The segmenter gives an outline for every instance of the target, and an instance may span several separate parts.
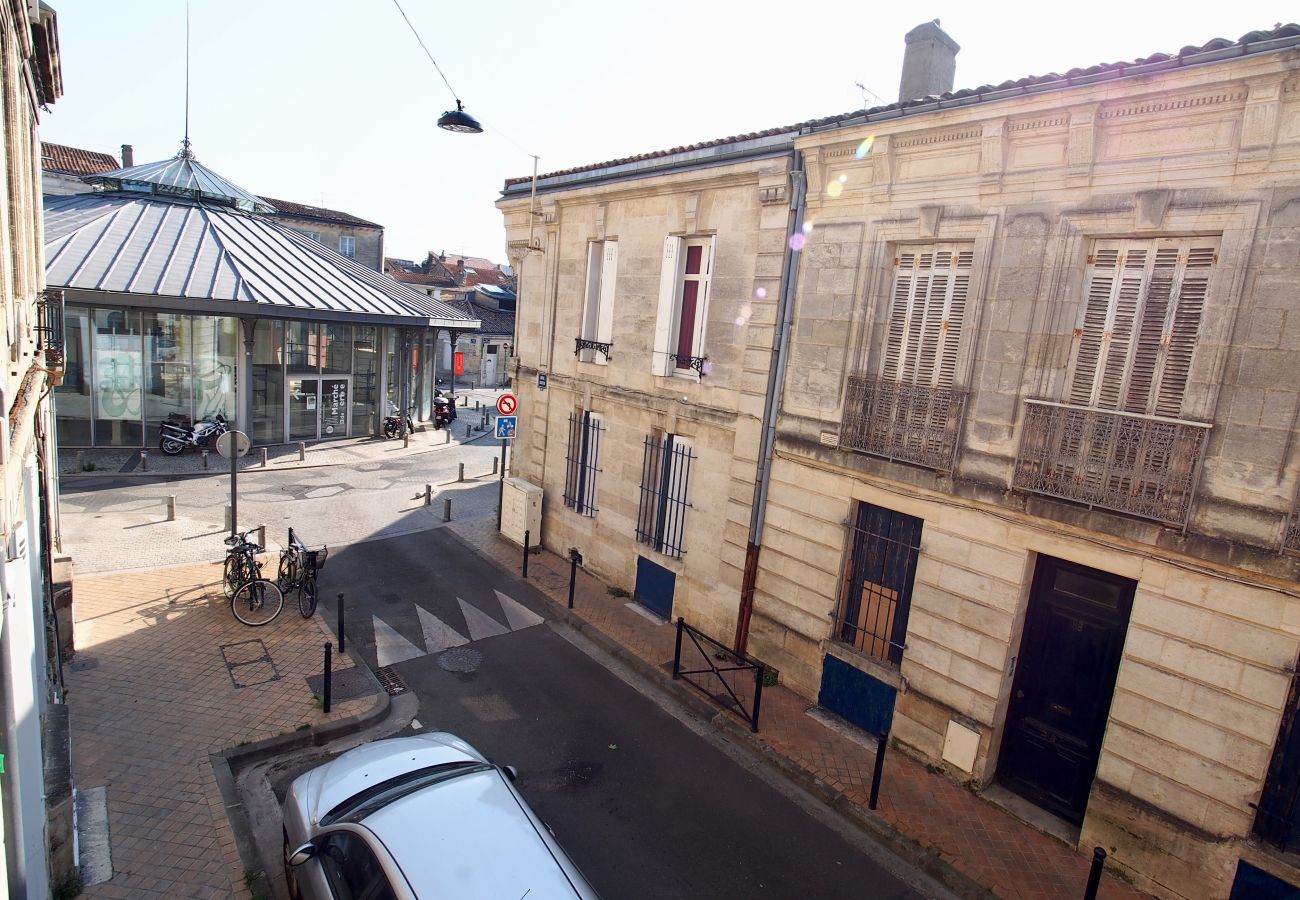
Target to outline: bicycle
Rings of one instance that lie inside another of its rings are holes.
[[[254,627],[268,624],[279,615],[283,607],[283,593],[274,581],[261,577],[261,565],[256,556],[263,548],[247,539],[248,532],[242,532],[235,536],[226,538],[225,542],[228,547],[223,573],[223,584],[226,595],[230,598],[232,613],[240,622]]]
[[[328,549],[325,545],[317,549],[308,549],[290,527],[288,534],[288,545],[281,553],[277,574],[276,583],[283,593],[297,589],[299,612],[303,618],[311,618],[318,604],[317,579],[318,572],[323,568],[328,555]]]

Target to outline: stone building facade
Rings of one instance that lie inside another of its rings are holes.
[[[0,149],[0,188],[8,213],[0,222],[0,296],[4,308],[3,377],[0,381],[0,459],[3,481],[0,491],[0,588],[4,599],[0,653],[0,743],[4,763],[0,789],[0,810],[3,814],[2,869],[8,897],[43,900],[73,872],[72,800],[67,710],[63,697],[54,622],[63,566],[57,562],[57,472],[50,390],[62,377],[61,295],[44,292],[39,109],[62,95],[56,13],[43,3],[4,3],[0,7],[0,109],[4,123]]]
[[[671,612],[775,665],[784,683],[858,726],[877,731],[996,802],[1037,807],[1053,831],[1080,847],[1102,846],[1139,887],[1167,897],[1226,897],[1249,877],[1300,885],[1300,730],[1295,670],[1300,659],[1300,311],[1300,27],[1293,25],[1135,61],[962,91],[931,84],[925,97],[777,131],[764,139],[793,153],[727,164],[743,139],[539,178],[537,211],[528,210],[528,182],[508,183],[500,205],[521,277],[518,368],[523,419],[514,472],[545,486],[543,541],[561,552],[577,546],[595,570],[631,588],[650,560],[676,577]],[[657,365],[663,306],[681,303],[683,272],[661,258],[695,244],[712,251],[705,334],[711,371],[689,379]],[[686,510],[688,554],[666,563],[645,540],[645,497],[676,467],[675,434],[693,456]],[[612,316],[602,321],[604,255],[613,241]],[[916,45],[955,55],[955,42],[916,30]],[[586,465],[592,437],[599,437],[599,465]]]
[[[383,249],[384,235],[383,226],[341,211],[270,198],[263,198],[276,209],[274,218],[285,225],[311,237],[331,250],[373,270],[382,272],[384,259]]]

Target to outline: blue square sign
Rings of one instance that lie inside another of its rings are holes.
[[[508,416],[498,416],[495,421],[496,428],[495,433],[495,437],[499,439],[511,439],[515,437],[518,416],[513,415]]]

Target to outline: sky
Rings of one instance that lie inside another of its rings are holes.
[[[198,161],[253,193],[340,210],[385,225],[385,255],[420,260],[428,250],[506,261],[504,227],[495,203],[506,178],[532,175],[535,154],[542,173],[789,124],[896,101],[906,31],[935,17],[958,45],[956,89],[1166,52],[1299,19],[1289,2],[1184,3],[1173,16],[1165,3],[1095,0],[1064,15],[1041,3],[947,2],[896,4],[703,0],[693,3],[486,0],[465,4],[398,0],[456,93],[448,89],[391,0],[190,0],[189,131]],[[137,165],[175,155],[185,132],[186,0],[48,0],[57,12],[65,93],[41,119],[41,139],[119,156],[121,143],[132,144]],[[457,96],[486,129],[482,135],[455,134],[435,127]]]

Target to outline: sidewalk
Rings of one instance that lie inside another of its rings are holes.
[[[335,701],[329,714],[322,711],[305,679],[322,671],[324,642],[330,638],[319,616],[303,621],[292,598],[272,624],[254,629],[235,621],[220,585],[220,566],[207,564],[77,578],[76,656],[64,668],[71,715],[75,781],[81,795],[106,787],[113,878],[85,889],[85,898],[253,898],[252,879],[241,861],[210,756],[236,746],[310,729],[339,729],[386,710],[388,696],[373,690],[371,676],[356,680],[361,695],[345,700],[341,674],[357,665],[348,654],[334,655]],[[82,835],[94,824],[81,821]]]
[[[900,856],[945,881],[961,894],[1044,900],[1083,897],[1091,860],[954,782],[928,771],[924,764],[896,750],[886,753],[878,810],[869,811],[867,805],[875,758],[874,750],[809,716],[810,701],[779,685],[763,689],[759,734],[752,734],[738,716],[712,704],[708,712],[736,743],[748,746],[793,779],[880,835]],[[654,679],[673,686],[670,676],[676,628],[655,622],[628,607],[629,600],[610,596],[602,582],[580,571],[573,612],[562,610],[573,624]],[[501,537],[489,519],[451,525],[462,537],[505,568],[518,572],[522,561],[522,549]],[[569,561],[545,551],[529,559],[529,582],[562,607],[568,606]],[[1097,896],[1114,900],[1147,896],[1108,873]],[[683,684],[678,694],[697,707],[703,696]]]

